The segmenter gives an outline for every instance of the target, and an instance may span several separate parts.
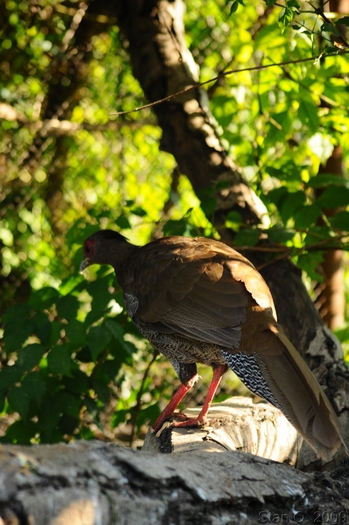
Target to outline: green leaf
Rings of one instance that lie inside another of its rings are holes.
[[[323,261],[323,252],[317,251],[318,252],[307,253],[299,255],[297,263],[299,267],[305,271],[309,276],[310,278],[319,282],[323,282],[323,276],[318,273],[317,269]]]
[[[33,316],[32,321],[34,324],[34,332],[43,344],[47,344],[48,345],[51,333],[52,325],[47,314],[43,312],[39,311]]]
[[[38,426],[36,422],[19,420],[10,425],[7,429],[4,438],[0,438],[2,442],[8,443],[23,444],[31,444],[32,437],[33,439],[38,431]]]
[[[179,235],[190,236],[192,228],[187,219],[183,218],[184,219],[177,220],[173,220],[171,219],[166,222],[163,227],[163,232],[165,236],[170,235]]]
[[[273,226],[273,227],[267,230],[268,236],[268,237],[272,242],[276,243],[285,244],[293,239],[295,234],[295,230],[286,229],[280,226]]]
[[[288,110],[282,112],[276,113],[271,114],[273,121],[270,121],[270,126],[267,137],[268,141],[268,145],[279,141],[283,142],[290,131],[292,123],[289,112]],[[275,121],[278,125],[274,124]]]
[[[4,313],[2,317],[2,322],[7,323],[13,320],[17,323],[19,319],[25,319],[30,315],[31,309],[29,305],[30,304],[23,303],[19,303],[21,304],[15,304],[9,307]]]
[[[349,27],[349,16],[345,16],[339,19],[334,23],[337,25],[347,25],[345,26]]]
[[[160,414],[160,410],[159,405],[156,403],[142,409],[139,413],[137,419],[137,426],[139,429],[142,425],[151,423],[156,421],[157,418]]]
[[[111,421],[111,428],[114,429],[120,425],[120,424],[126,422],[128,418],[129,420],[130,414],[130,410],[128,409],[118,409],[113,415]]]
[[[91,440],[95,439],[95,435],[93,431],[88,427],[84,426],[82,426],[79,431],[78,438],[84,440]]]
[[[100,424],[99,417],[99,411],[96,400],[87,395],[84,400],[86,408],[89,413],[92,417],[95,424],[99,425]]]
[[[313,224],[314,224],[321,215],[321,210],[315,203],[310,205],[306,205],[297,211],[294,216],[294,222],[295,228],[307,229]]]
[[[88,347],[86,346],[84,346],[81,350],[76,353],[76,355],[75,360],[84,363],[89,363],[93,360],[92,357],[91,353]]]
[[[29,320],[24,318],[18,317],[17,319],[13,319],[5,324],[5,328],[3,338],[4,344],[4,348],[7,353],[10,353],[17,350],[21,348],[28,338],[32,334],[34,330],[34,326],[33,322]]]
[[[289,8],[295,8],[293,9],[298,10],[300,7],[300,2],[299,4],[298,0],[286,0],[286,3]]]
[[[108,305],[112,298],[109,289],[111,284],[115,279],[113,274],[109,274],[105,276],[100,278],[95,281],[88,283],[87,288],[88,293],[92,296],[91,310],[87,316],[85,322],[85,326],[92,324],[103,317],[106,311]]]
[[[68,414],[63,414],[59,422],[58,428],[61,433],[66,436],[67,435],[72,435],[79,425],[79,417],[77,416],[72,416]]]
[[[342,231],[349,232],[349,211],[339,211],[334,217],[330,218],[329,219],[330,222],[333,228],[337,229]]]
[[[292,159],[286,159],[284,163],[280,166],[276,168],[271,165],[266,166],[266,171],[269,175],[278,179],[283,183],[291,181],[298,181],[303,184],[302,178],[301,174],[303,167],[294,163]],[[287,187],[285,187],[285,188],[287,192]],[[283,140],[284,143],[284,137]]]
[[[66,391],[75,395],[79,395],[88,391],[89,386],[88,382],[88,378],[85,373],[78,369],[73,371],[71,377],[64,377],[62,382],[65,387]]]
[[[66,320],[73,319],[76,317],[79,306],[79,301],[75,296],[71,295],[67,295],[60,298],[56,305],[58,316]]]
[[[96,393],[99,399],[102,403],[106,405],[109,403],[110,397],[110,390],[107,384],[103,381],[95,379],[93,382],[92,387],[93,389]]]
[[[142,208],[138,206],[136,206],[130,210],[131,213],[138,216],[143,217],[147,215],[146,211]]]
[[[216,198],[213,189],[209,189],[205,190],[201,190],[198,194],[198,196],[201,202],[201,207],[203,211],[207,217],[211,216],[214,212],[216,208]],[[220,182],[224,182],[226,181],[222,181]]]
[[[19,413],[22,419],[26,419],[28,411],[29,405],[29,399],[28,395],[22,387],[13,387],[8,393],[8,401],[12,408],[14,410]]]
[[[68,231],[66,235],[66,241],[68,245],[77,244],[81,246],[87,237],[88,237],[94,233],[99,229],[98,225],[94,224],[94,225],[86,223],[86,219],[78,218],[72,226]],[[64,294],[63,290],[61,293]],[[68,277],[68,282],[70,279]],[[93,210],[89,210],[90,212]]]
[[[23,373],[23,369],[16,364],[15,365],[3,367],[0,371],[0,390],[5,390],[19,382],[21,378]]]
[[[4,411],[5,407],[5,396],[4,392],[1,392],[0,395],[0,413],[2,413]]]
[[[120,230],[124,230],[132,228],[128,218],[126,216],[122,215],[115,220],[115,224],[117,225]]]
[[[334,242],[335,240],[331,235],[331,229],[327,226],[319,226],[315,225],[310,227],[306,235],[304,240],[304,244],[308,246],[318,242],[321,240],[327,240],[329,244],[333,238]]]
[[[100,367],[97,374],[98,379],[102,379],[104,382],[109,383],[110,380],[114,381],[120,369],[120,366],[125,362],[123,358],[122,362],[119,358],[112,359],[108,358]]]
[[[57,404],[54,398],[46,396],[43,401],[42,405],[38,413],[39,425],[40,431],[46,433],[46,440],[51,441],[52,430],[56,427],[60,418],[60,413],[57,408]]]
[[[305,193],[302,191],[295,192],[291,192],[286,196],[281,205],[280,215],[284,223],[286,224],[288,220],[294,216],[297,210],[304,206],[306,199]]]
[[[82,404],[80,398],[73,395],[64,391],[62,391],[55,395],[54,403],[55,409],[60,413],[67,414],[75,418],[79,418],[80,409]]]
[[[236,1],[233,1],[230,7],[230,9],[229,16],[237,11],[239,4],[238,0],[234,0]]]
[[[22,386],[23,390],[27,393],[30,399],[34,399],[39,408],[46,392],[46,382],[41,373],[42,372],[34,371],[28,374],[23,378],[22,382]]]
[[[47,361],[49,370],[54,374],[69,375],[71,370],[72,362],[70,353],[68,349],[70,345],[66,344],[61,344],[63,345],[58,345],[52,348],[48,354]]]
[[[23,348],[18,352],[18,356],[17,363],[23,370],[27,371],[35,367],[40,361],[45,351],[44,347],[39,344],[30,344]]]
[[[331,23],[333,22],[324,22],[321,27],[320,30],[322,32],[328,32],[337,36],[341,35],[340,34],[337,28]]]
[[[303,123],[308,125],[309,129],[312,133],[317,133],[319,126],[319,122],[318,109],[314,102],[306,100],[301,100],[298,111],[298,117]]]
[[[103,324],[104,324],[108,331],[110,332],[114,339],[122,344],[124,343],[124,330],[122,326],[116,321],[112,319],[106,319]]]
[[[278,207],[280,207],[282,203],[285,199],[288,194],[287,188],[285,186],[281,186],[279,187],[269,191],[265,196],[266,200],[273,203]]]
[[[291,7],[285,7],[281,12],[278,18],[278,22],[279,22],[281,29],[282,34],[286,28],[291,24],[294,18],[295,14],[295,8]]]
[[[46,340],[46,345],[47,347],[51,347],[55,345],[58,341],[60,338],[62,328],[62,324],[56,321],[52,321],[51,323],[50,321],[50,332],[47,342]]]
[[[349,326],[344,327],[346,328],[342,328],[334,330],[334,333],[341,343],[344,343],[349,341]]]
[[[103,325],[92,327],[89,331],[87,338],[87,343],[93,359],[95,361],[100,353],[100,352],[104,350],[111,341],[112,335],[108,329]]]
[[[87,338],[86,329],[83,323],[75,319],[71,319],[68,324],[65,328],[66,335],[72,345],[77,348],[85,345]]]
[[[317,204],[322,207],[326,209],[339,208],[337,207],[347,206],[349,202],[349,188],[338,186],[340,187],[331,187],[325,190],[320,196],[317,200]]]
[[[349,181],[342,177],[337,175],[327,174],[319,174],[314,177],[310,178],[310,180],[305,184],[309,187],[316,188],[332,186],[336,185],[341,186],[349,187]]]
[[[260,232],[259,229],[255,228],[253,229],[246,229],[240,230],[236,236],[234,241],[237,246],[253,246],[257,244],[259,240],[260,236]]]
[[[55,288],[49,287],[44,287],[34,292],[33,291],[28,303],[35,309],[40,310],[47,309],[55,303],[60,296],[59,292]]]
[[[59,290],[62,295],[64,296],[70,293],[77,287],[82,283],[86,283],[85,279],[79,274],[77,275],[72,275],[68,278],[62,281],[61,285],[59,286]],[[80,265],[82,256],[81,252],[79,256],[78,263],[76,264]]]
[[[225,224],[226,228],[230,228],[234,231],[238,231],[240,225],[242,221],[242,217],[240,213],[238,212],[233,211],[228,213]]]

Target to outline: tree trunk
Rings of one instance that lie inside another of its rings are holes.
[[[213,220],[225,242],[232,243],[232,232],[223,227],[227,213],[238,210],[246,223],[257,224],[265,211],[262,204],[243,179],[238,169],[227,156],[219,141],[211,119],[206,98],[202,89],[197,87],[168,101],[153,106],[163,133],[161,143],[162,147],[173,154],[181,172],[187,175],[199,197],[205,192],[214,192],[217,204]],[[120,27],[128,42],[134,75],[139,81],[149,101],[154,102],[198,82],[198,70],[184,40],[183,17],[184,6],[181,0],[170,1],[164,0],[138,0],[132,3],[119,1],[117,5],[117,15]],[[301,280],[301,272],[289,261],[267,262],[263,253],[251,252],[250,258],[257,267],[262,266],[261,272],[271,289],[275,302],[279,321],[289,338],[305,359],[329,397],[333,401],[340,418],[344,440],[349,443],[349,372],[343,361],[343,354],[338,341],[323,323]],[[224,187],[219,186],[224,181]]]

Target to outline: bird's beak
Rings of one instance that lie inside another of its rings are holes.
[[[81,262],[80,267],[80,272],[83,272],[90,264],[90,260],[87,258],[86,258]]]

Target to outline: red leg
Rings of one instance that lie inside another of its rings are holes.
[[[197,418],[189,418],[188,420],[180,422],[174,422],[172,426],[179,427],[185,427],[196,426],[205,422],[207,413],[221,380],[223,374],[227,371],[228,367],[225,365],[218,365],[214,370],[212,379],[208,389],[208,391],[201,410]]]
[[[219,365],[214,370],[213,376],[202,408],[198,417],[196,418],[190,418],[185,421],[173,422],[171,426],[180,427],[185,427],[196,426],[204,422],[205,422],[207,413],[213,398],[219,385],[221,378],[228,368],[226,365]],[[196,375],[186,383],[182,384],[172,398],[168,405],[167,405],[154,424],[153,429],[156,433],[160,429],[165,420],[169,418],[185,395],[192,387],[199,377]]]
[[[178,405],[187,393],[193,386],[198,378],[197,374],[192,377],[189,381],[181,385],[172,397],[170,401],[158,418],[153,426],[154,432],[157,432],[161,427],[164,422],[171,416]]]

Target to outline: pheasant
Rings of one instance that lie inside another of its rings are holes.
[[[252,392],[263,398],[279,409],[317,453],[329,461],[343,442],[337,417],[328,399],[303,359],[288,339],[277,321],[274,303],[268,286],[251,262],[238,252],[223,243],[213,239],[170,236],[155,240],[141,247],[133,245],[120,234],[111,230],[100,230],[89,237],[84,243],[81,270],[94,263],[112,265],[124,294],[125,305],[129,315],[142,334],[158,351],[166,356],[174,367],[181,384],[153,426],[154,431],[158,431],[162,425],[172,414],[182,399],[198,379],[196,362],[213,367],[213,376],[199,417],[175,423],[178,427],[204,424],[209,407],[219,385],[222,376],[230,367]]]

